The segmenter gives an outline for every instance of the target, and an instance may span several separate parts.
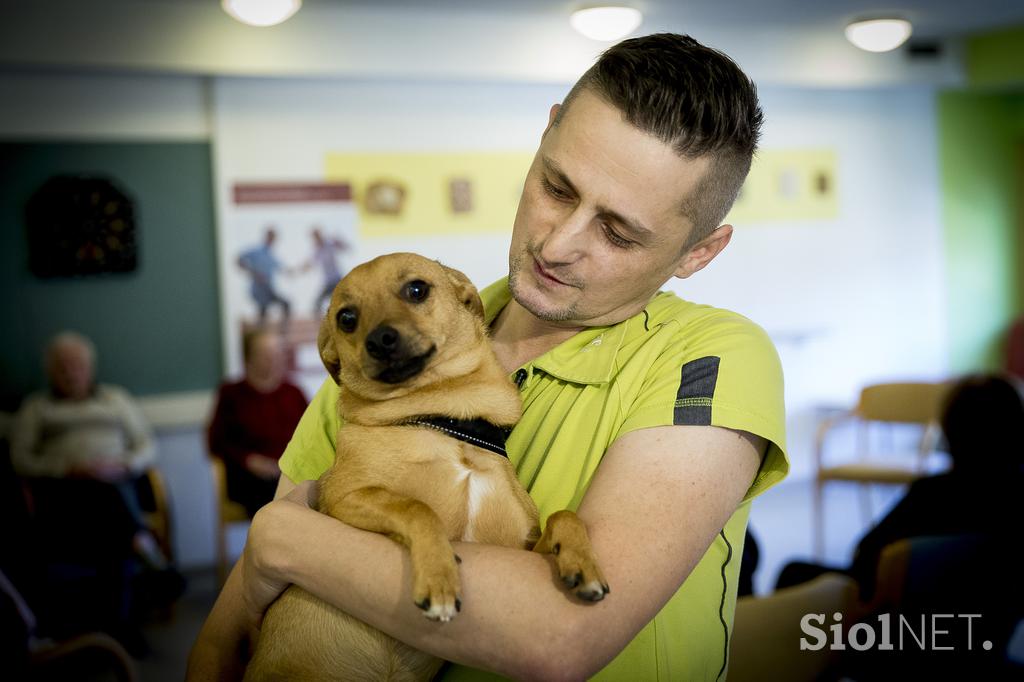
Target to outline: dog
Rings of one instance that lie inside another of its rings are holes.
[[[317,338],[322,361],[339,388],[338,410],[344,424],[332,468],[320,479],[318,510],[353,526],[387,535],[410,549],[413,602],[428,619],[444,623],[455,617],[461,606],[458,560],[450,542],[459,540],[495,544],[553,554],[560,580],[583,601],[599,601],[609,592],[581,520],[570,510],[551,514],[540,537],[537,507],[519,483],[504,450],[504,437],[522,414],[519,393],[489,346],[480,297],[465,274],[412,253],[385,255],[356,267],[337,285]],[[360,622],[293,585],[268,609],[245,680],[430,680],[444,661],[412,648]]]

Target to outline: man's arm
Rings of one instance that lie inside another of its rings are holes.
[[[109,387],[114,402],[117,406],[121,417],[127,438],[128,446],[128,451],[125,456],[127,468],[137,475],[141,474],[156,463],[156,444],[151,429],[133,396],[120,387]]]
[[[247,540],[246,551],[234,566],[200,632],[189,656],[186,679],[192,681],[206,680],[215,681],[240,680],[244,673],[250,639],[256,636],[262,614],[270,602],[286,587],[288,583],[275,583],[269,586],[258,575],[260,570],[247,555],[250,545]],[[293,498],[297,501],[292,506],[304,507],[303,500],[312,505],[311,492],[315,487],[307,481],[300,490],[287,476],[281,475],[274,500]],[[258,595],[259,603],[255,606],[251,595]],[[242,585],[249,585],[247,595]],[[265,587],[261,593],[259,586]]]
[[[462,612],[451,623],[439,624],[426,620],[412,602],[407,552],[384,536],[357,530],[288,500],[268,504],[253,523],[246,552],[229,585],[235,606],[248,605],[249,621],[291,582],[412,646],[450,660],[517,678],[583,678],[599,671],[649,622],[681,585],[740,503],[757,471],[766,442],[749,434],[713,427],[672,426],[639,430],[623,436],[609,448],[579,509],[612,592],[599,604],[582,604],[564,592],[548,557],[520,550],[466,543],[456,545],[462,561]]]

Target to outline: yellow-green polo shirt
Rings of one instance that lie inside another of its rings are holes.
[[[683,301],[671,293],[658,293],[643,312],[616,325],[586,329],[523,367],[512,376],[521,381],[524,414],[505,445],[520,480],[538,506],[542,524],[551,513],[563,509],[577,509],[606,450],[619,436],[637,429],[668,425],[709,425],[747,431],[771,442],[758,474],[743,501],[679,590],[619,655],[594,678],[598,680],[725,680],[741,554],[751,499],[782,479],[789,470],[785,450],[782,370],[777,353],[763,329],[733,312]],[[294,482],[319,478],[332,464],[339,421],[336,408],[338,389],[330,379],[324,383],[304,415],[280,463],[282,471]],[[488,325],[511,298],[505,278],[481,292]],[[494,679],[488,673],[452,665],[444,670],[444,680]]]

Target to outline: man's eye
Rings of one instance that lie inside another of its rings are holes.
[[[620,248],[628,248],[633,245],[633,242],[624,238],[619,235],[607,224],[602,224],[602,229],[609,242],[613,245]]]
[[[406,284],[402,291],[403,295],[406,300],[416,303],[422,302],[428,297],[430,289],[430,285],[422,280],[415,280]]]
[[[358,314],[353,308],[342,308],[337,315],[337,323],[340,330],[346,333],[350,333],[356,330],[358,322]]]
[[[544,177],[542,180],[542,185],[547,193],[557,199],[564,200],[570,198],[570,194],[561,188],[553,184]]]

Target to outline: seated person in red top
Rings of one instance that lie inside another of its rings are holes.
[[[299,388],[286,379],[287,370],[283,340],[278,334],[268,331],[248,333],[243,342],[245,377],[236,383],[224,383],[219,389],[215,411],[208,432],[208,445],[210,453],[223,459],[226,471],[228,497],[244,506],[251,518],[261,506],[273,499],[279,476],[278,461],[307,405],[307,400]]]

